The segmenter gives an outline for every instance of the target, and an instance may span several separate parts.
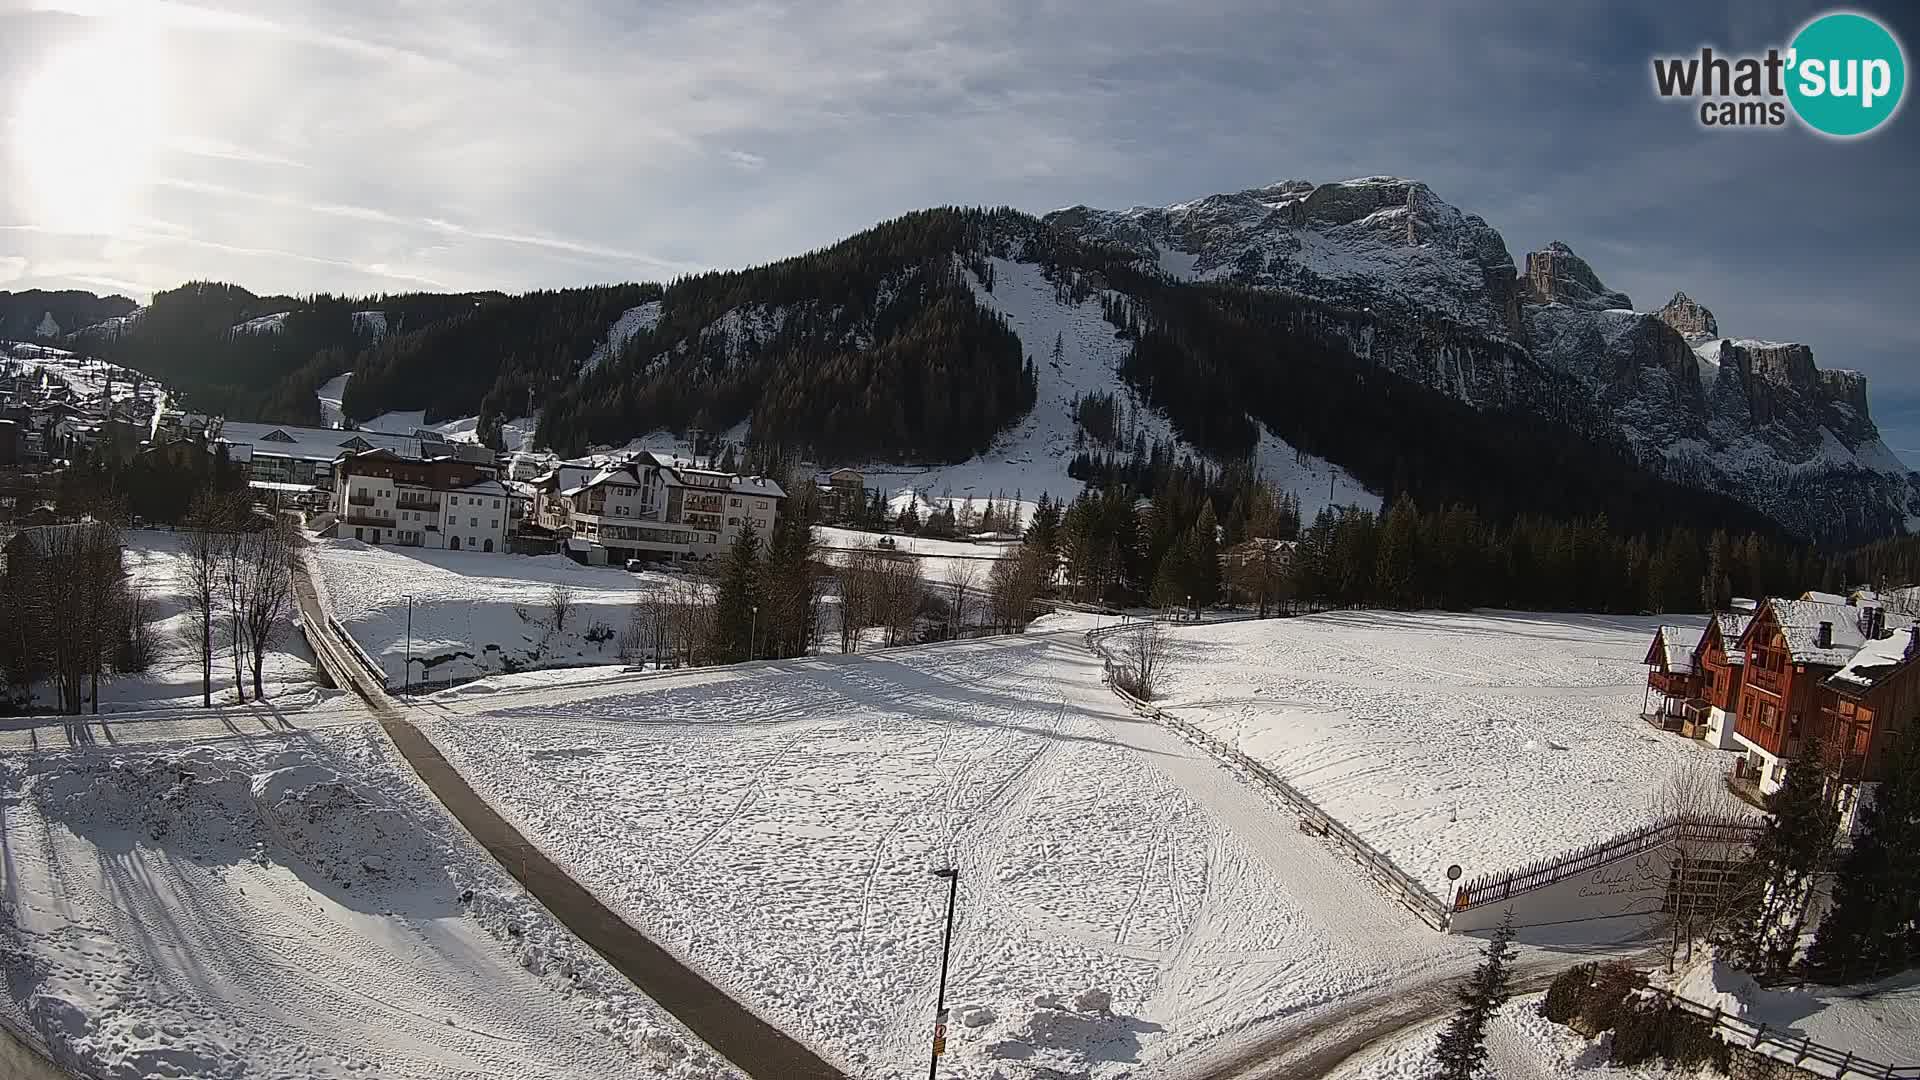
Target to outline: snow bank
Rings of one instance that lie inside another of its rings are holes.
[[[1442,898],[1449,894],[1445,868],[1458,862],[1469,879],[1615,836],[1648,822],[1653,798],[1671,775],[1690,759],[1730,760],[1696,742],[1655,730],[1639,719],[1647,674],[1641,663],[1658,619],[1506,612],[1449,613],[1344,612],[1296,618],[1176,628],[1164,707],[1267,765]]]
[[[694,1078],[738,1075],[566,931],[479,850],[393,758],[377,727],[369,726],[239,743],[161,746],[146,751],[49,753],[5,763],[9,835],[3,926],[10,971],[8,1009],[93,1074],[106,1078],[296,1076],[335,1079],[373,1075],[435,1079],[489,1075],[596,1078],[642,1074]]]

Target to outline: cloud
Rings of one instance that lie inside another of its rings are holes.
[[[10,282],[20,278],[24,275],[29,265],[28,260],[19,256],[0,256],[0,283]]]
[[[756,172],[762,169],[766,164],[765,156],[737,149],[727,151],[723,155],[728,162],[745,171]]]

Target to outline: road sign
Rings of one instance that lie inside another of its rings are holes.
[[[946,1024],[942,1022],[936,1024],[933,1040],[933,1054],[937,1057],[943,1055],[946,1041]]]
[[[1456,881],[1460,879],[1463,873],[1461,865],[1453,864],[1448,867],[1446,873],[1447,879],[1451,881]]]

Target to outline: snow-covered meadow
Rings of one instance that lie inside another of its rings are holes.
[[[924,1073],[946,889],[930,872],[949,863],[962,870],[950,1002],[954,1009],[946,1077],[1154,1076],[1270,1024],[1298,1019],[1403,978],[1467,963],[1472,943],[1435,934],[1368,889],[1343,861],[1297,830],[1292,818],[1157,725],[1133,716],[1100,684],[1098,664],[1073,632],[647,676],[622,685],[538,688],[454,698],[419,712],[419,723],[477,789],[539,845],[622,914],[753,1009],[864,1080]]]
[[[166,530],[129,530],[123,533],[123,563],[128,586],[144,599],[155,656],[147,672],[103,677],[101,688],[101,711],[201,706],[202,676],[197,646],[191,639],[187,591],[182,582],[185,563],[182,535]],[[269,702],[277,706],[306,706],[329,694],[316,681],[317,667],[291,615],[282,625],[277,646],[267,653],[262,682]],[[214,698],[217,703],[235,700],[233,659],[225,644],[218,644],[214,667]],[[57,694],[48,682],[35,686],[35,700],[41,707],[54,707]],[[246,694],[252,699],[251,672],[247,671]]]
[[[546,914],[447,817],[372,725],[284,736],[40,753],[0,758],[7,826],[0,931],[8,961],[7,1012],[42,1035],[57,1057],[97,1076],[226,1079],[253,1076],[443,1078],[737,1077],[734,1071]]]
[[[873,549],[912,557],[920,563],[923,579],[936,587],[951,582],[956,574],[970,572],[973,576],[970,589],[984,593],[993,563],[1018,553],[1018,544],[1009,542],[946,540],[915,536],[882,534],[848,528],[820,526],[815,529],[816,544],[823,562],[841,566],[852,553],[862,549]],[[892,546],[888,548],[880,547],[883,535]]]
[[[1457,862],[1469,879],[1608,838],[1648,823],[1656,794],[1691,757],[1731,764],[1728,756],[1639,720],[1646,676],[1642,662],[1659,618],[1503,612],[1450,613],[1365,611],[1175,628],[1161,705],[1267,765],[1438,895],[1447,896],[1446,867]]]
[[[412,597],[411,644],[414,682],[444,682],[516,669],[612,664],[617,661],[617,640],[589,641],[589,635],[616,635],[626,627],[635,603],[687,584],[689,575],[663,572],[631,573],[616,567],[587,567],[558,555],[536,557],[369,545],[353,540],[318,540],[309,550],[330,609],[362,648],[388,672],[390,685],[399,686],[408,651],[408,598]],[[550,601],[555,589],[570,590],[573,607],[561,627],[554,628]]]

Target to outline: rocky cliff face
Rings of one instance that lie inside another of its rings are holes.
[[[1838,542],[1890,534],[1920,523],[1920,481],[1885,447],[1868,413],[1865,378],[1855,371],[1820,371],[1807,344],[1723,337],[1712,312],[1681,292],[1655,313],[1635,311],[1628,295],[1608,288],[1591,266],[1563,242],[1529,253],[1518,272],[1501,235],[1482,219],[1450,205],[1417,180],[1370,177],[1320,185],[1298,180],[1164,207],[1111,211],[1079,206],[1050,215],[1048,221],[1087,240],[1120,247],[1176,279],[1229,281],[1302,293],[1352,313],[1337,329],[1360,358],[1483,407],[1525,407],[1579,424],[1594,437],[1625,443],[1642,463],[1679,481],[1735,496],[1809,538]]]

